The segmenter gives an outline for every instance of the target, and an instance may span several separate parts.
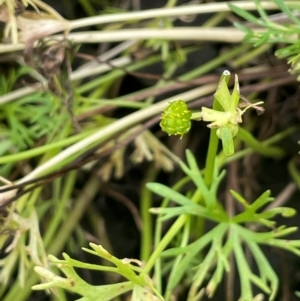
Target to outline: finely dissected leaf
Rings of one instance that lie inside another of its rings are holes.
[[[112,284],[100,286],[91,286],[90,291],[83,296],[85,297],[78,299],[81,301],[97,301],[101,298],[101,301],[108,301],[113,300],[118,296],[130,291],[133,287],[133,284],[130,282],[124,282],[120,283]]]
[[[167,198],[179,204],[184,205],[190,205],[191,202],[192,201],[181,194],[162,184],[156,183],[147,183],[146,185],[148,189],[165,198]]]
[[[93,264],[89,264],[71,259],[67,254],[63,254],[64,260],[60,260],[53,256],[49,256],[49,258],[68,278],[64,278],[56,275],[47,269],[40,267],[35,268],[38,273],[45,278],[48,282],[34,286],[33,289],[37,290],[42,289],[46,289],[54,287],[60,287],[84,296],[78,300],[85,301],[107,301],[112,300],[116,297],[130,290],[134,289],[132,300],[147,300],[152,301],[163,300],[163,299],[154,287],[146,273],[138,266],[133,265],[133,263],[139,265],[143,264],[139,260],[131,259],[119,259],[111,255],[103,247],[91,243],[90,245],[94,250],[86,249],[84,250],[90,253],[102,257],[114,263],[116,267],[107,267]],[[87,283],[79,277],[74,268],[75,267],[114,272],[120,274],[131,281],[107,285],[94,286]],[[142,293],[144,297],[143,299],[139,299]],[[148,287],[154,294],[150,292],[146,289]],[[157,295],[158,298],[153,295]]]
[[[194,156],[191,151],[187,149],[186,152],[186,156],[188,164],[188,166],[182,161],[179,162],[181,168],[190,178],[194,183],[200,190],[204,196],[205,197],[206,197],[208,193],[208,189],[204,181],[201,170],[198,167],[198,165]]]
[[[279,49],[275,51],[275,55],[279,58],[284,58],[288,57],[292,55],[296,55],[296,57],[293,57],[288,60],[289,65],[290,64],[295,60],[298,58],[299,50],[300,46],[298,41],[297,43],[290,45],[287,46],[283,48]]]
[[[247,260],[245,256],[244,251],[241,245],[241,241],[239,235],[238,229],[233,224],[230,230],[230,235],[229,239],[232,239],[233,241],[234,246],[233,251],[239,275],[241,290],[241,300],[252,300],[253,296],[251,284],[249,277],[251,271],[247,262]]]
[[[186,155],[187,161],[190,168],[194,173],[199,175],[202,179],[202,175],[200,169],[199,170],[197,162],[194,156],[190,150],[188,148],[185,153]]]
[[[190,178],[200,190],[203,195],[206,195],[208,192],[208,190],[204,182],[201,172],[196,172],[191,170],[184,162],[180,161],[179,160],[179,164],[181,168]]]
[[[36,290],[52,288],[57,287],[63,288],[78,294],[85,298],[79,300],[94,301],[98,301],[100,297],[100,299],[104,301],[112,300],[117,296],[131,290],[134,286],[134,284],[130,282],[125,282],[114,284],[105,285],[99,286],[94,286],[87,283],[82,279],[78,275],[73,268],[73,267],[65,265],[60,265],[60,267],[64,273],[68,278],[64,278],[57,276],[49,271],[41,267],[35,267],[36,272],[49,281],[49,282],[33,286],[32,289]]]
[[[202,177],[201,173],[193,156],[188,150],[187,153],[188,161],[193,170],[189,169],[183,162],[180,162],[181,167],[201,191],[203,195],[206,205],[206,207],[200,205],[192,202],[190,199],[164,185],[156,183],[148,183],[146,186],[152,191],[161,196],[177,203],[182,206],[178,207],[166,208],[151,208],[149,212],[162,215],[158,218],[162,221],[172,217],[188,213],[188,214],[200,216],[214,221],[221,222],[227,221],[228,217],[223,208],[216,203],[216,195],[219,184],[226,172],[222,172],[220,175],[216,175],[209,191],[207,188]]]
[[[270,219],[277,215],[281,215],[284,217],[291,217],[295,215],[296,214],[296,210],[292,208],[286,207],[276,207],[278,208],[274,208],[265,212],[259,213],[258,214],[260,218]]]
[[[263,8],[261,1],[255,0],[256,6],[262,20],[256,18],[242,9],[229,4],[230,7],[233,11],[252,23],[257,24],[262,28],[266,29],[265,31],[255,32],[251,32],[251,30],[240,24],[236,25],[237,28],[246,33],[244,40],[251,43],[256,47],[263,44],[270,43],[280,43],[288,45],[275,52],[276,56],[281,57],[288,58],[288,62],[293,65],[289,72],[293,74],[299,74],[300,70],[299,59],[299,40],[294,38],[299,34],[300,21],[297,14],[300,8],[296,0],[294,4],[290,3],[287,5],[286,1],[278,0],[273,1],[290,20],[282,24],[279,22],[275,22],[271,20]],[[296,78],[300,81],[300,76]],[[293,11],[290,9],[296,9]]]
[[[232,220],[236,223],[250,222],[248,221],[260,223],[268,227],[271,227],[275,225],[275,222],[268,219],[272,216],[272,214],[267,212],[257,213],[256,211],[267,203],[273,200],[271,199],[273,198],[269,198],[270,193],[271,192],[267,191],[261,195],[258,199],[251,204],[249,204],[237,193],[233,191],[231,191],[231,193],[234,197],[237,200],[245,206],[245,211],[233,217]]]
[[[267,294],[271,294],[271,290],[270,289],[266,283],[262,282],[261,278],[252,273],[250,273],[249,277],[250,281]]]
[[[264,243],[273,247],[281,248],[295,254],[295,255],[300,256],[300,240],[294,241],[290,241],[286,239],[271,239],[267,242]]]
[[[261,207],[274,200],[274,198],[270,198],[271,191],[269,189],[262,194],[250,205],[251,209],[255,211],[261,208]]]
[[[215,238],[214,238],[210,249],[204,258],[202,262],[198,267],[197,271],[194,277],[194,281],[192,282],[196,283],[196,286],[201,287],[204,280],[208,273],[210,269],[214,264],[214,263],[217,258],[217,251],[216,242]]]
[[[186,155],[189,167],[182,161],[179,162],[181,168],[190,178],[194,183],[200,190],[205,197],[208,193],[208,190],[201,172],[198,167],[197,163],[194,156],[193,155],[190,150],[186,150]]]
[[[188,214],[196,216],[199,216],[203,218],[217,222],[224,221],[226,221],[227,218],[223,216],[223,212],[218,210],[212,211],[200,205],[196,204],[190,204],[192,205],[188,205],[172,208],[151,208],[150,211],[152,213],[161,215],[159,218],[160,221],[164,221],[166,220],[182,214]]]
[[[169,279],[170,283],[170,285],[169,283],[170,288],[174,288],[178,283],[181,279],[186,271],[185,269],[197,254],[208,244],[212,241],[217,238],[221,239],[222,238],[228,226],[227,224],[219,224],[213,229],[204,235],[199,239],[188,246],[184,248],[180,249],[180,253],[183,249],[186,253],[181,261],[177,266],[177,270],[172,275],[173,277]],[[166,250],[168,251],[163,252],[163,254],[168,255],[168,254],[172,249],[170,251]]]
[[[241,204],[245,207],[248,207],[250,205],[246,200],[245,198],[240,195],[240,194],[235,191],[231,189],[230,192],[235,199]]]
[[[252,255],[256,262],[258,269],[259,269],[260,279],[266,283],[270,283],[269,285],[271,289],[270,301],[271,300],[273,300],[277,292],[279,283],[278,277],[269,263],[269,262],[257,244],[251,241],[247,240],[245,240],[250,250]]]
[[[284,2],[285,1],[279,0],[273,0],[273,1],[293,22],[299,26],[300,26],[300,22],[298,18],[295,16]]]
[[[193,248],[189,245],[184,247],[179,247],[168,249],[162,252],[161,256],[164,258],[171,257],[187,253]]]
[[[255,16],[240,8],[232,4],[228,3],[228,5],[231,10],[232,11],[241,17],[248,21],[258,25],[261,25],[261,21],[256,18]]]
[[[188,205],[187,206],[183,206],[172,208],[151,208],[150,211],[151,213],[158,214],[160,215],[159,219],[160,221],[164,221],[166,220],[182,214],[188,214],[200,216],[208,218],[207,214],[205,214],[206,210],[207,209],[203,208],[203,211],[198,209],[196,206]]]
[[[122,260],[112,255],[107,251],[100,245],[95,245],[97,244],[90,243],[90,247],[94,250],[92,250],[84,248],[82,249],[90,253],[101,257],[115,264],[116,265],[115,272],[119,273],[120,274],[129,280],[133,283],[139,285],[148,285],[149,281],[148,277],[144,273],[143,275],[139,275],[135,272],[143,273],[143,270],[131,264],[131,261],[126,260]],[[134,262],[136,263],[139,261],[135,260]]]
[[[217,266],[213,275],[211,279],[206,288],[206,292],[210,298],[212,296],[219,282],[220,282],[225,271],[229,271],[229,266],[228,257],[231,251],[232,245],[230,242],[226,242],[225,246],[223,246],[223,243],[225,231],[223,234],[220,230],[213,238],[210,250],[208,252],[202,262],[198,267],[197,271],[194,277],[193,283],[192,285],[197,287],[201,287],[204,280],[210,270],[215,267],[215,261],[217,261]],[[227,230],[229,229],[229,225],[227,224]]]
[[[230,266],[229,262],[227,258],[229,254],[222,254],[225,252],[220,252],[224,250],[218,250],[217,253],[217,267],[206,288],[206,292],[209,298],[212,298],[216,290],[224,275],[224,271],[229,272],[230,268]]]
[[[259,287],[267,293],[271,294],[270,300],[273,300],[276,294],[278,287],[278,279],[268,261],[265,257],[261,251],[259,247],[249,235],[249,230],[245,231],[242,227],[237,227],[233,225],[231,234],[234,233],[232,237],[239,237],[239,240],[234,239],[234,249],[235,255],[239,269],[240,278],[243,278],[245,292],[241,294],[247,296],[247,292],[249,287],[249,283],[250,281]],[[260,277],[258,277],[251,272],[242,250],[238,242],[242,242],[242,240],[248,245],[251,252],[253,256],[257,263],[260,273]],[[260,233],[253,233],[254,237]]]
[[[202,263],[195,267],[194,278],[191,286],[195,292],[202,292],[203,283],[206,276],[211,270],[212,274],[206,288],[206,293],[211,297],[221,281],[225,272],[229,270],[228,256],[233,253],[237,264],[241,286],[241,300],[249,301],[254,300],[252,286],[254,285],[270,296],[270,300],[274,300],[278,287],[278,279],[267,259],[263,254],[259,246],[261,244],[282,248],[300,256],[300,240],[294,241],[279,238],[296,231],[296,227],[288,228],[284,226],[275,228],[275,223],[272,219],[277,213],[286,216],[290,216],[296,212],[289,208],[274,208],[268,211],[256,212],[273,200],[270,196],[269,189],[263,193],[252,203],[234,191],[230,192],[245,208],[243,212],[230,219],[217,201],[216,194],[220,181],[224,175],[224,171],[218,176],[217,163],[213,172],[214,178],[209,189],[205,184],[202,174],[192,153],[187,150],[187,159],[188,165],[180,161],[181,168],[193,181],[201,193],[205,206],[199,206],[193,203],[187,203],[184,196],[181,202],[182,206],[178,208],[162,208],[156,209],[158,213],[162,214],[164,219],[180,214],[198,215],[207,219],[211,219],[218,222],[217,226],[194,242],[187,246],[170,249],[163,252],[161,257],[177,257],[178,261],[172,271],[167,288],[171,290],[176,287],[186,272],[186,267],[192,267],[192,263],[199,255],[204,256]],[[268,232],[255,232],[239,224],[249,222],[260,224],[273,228]],[[253,273],[245,255],[244,244],[249,247],[250,252],[257,264],[259,271],[258,275]],[[214,205],[210,206],[206,199],[215,199]],[[209,251],[203,255],[204,249],[210,246]]]
[[[252,35],[254,34],[252,30],[246,26],[243,25],[237,22],[234,22],[234,26],[238,29],[245,33],[247,34],[245,35]]]
[[[179,163],[182,170],[189,176],[201,193],[203,197],[206,207],[215,209],[216,211],[212,213],[222,219],[219,222],[227,220],[227,216],[217,204],[217,190],[221,181],[225,175],[225,170],[218,175],[217,165],[215,165],[214,176],[213,181],[210,188],[207,187],[203,178],[201,172],[198,167],[195,159],[191,152],[187,149],[186,154],[190,168],[186,164],[181,161]]]
[[[138,285],[134,286],[131,298],[131,301],[157,301],[162,300],[157,297],[151,292],[150,292],[143,287],[141,286],[136,286]]]
[[[271,23],[271,21],[268,16],[265,12],[260,3],[260,1],[256,0],[255,1],[255,5],[256,3],[257,10],[261,17],[264,21],[264,22],[269,23]]]

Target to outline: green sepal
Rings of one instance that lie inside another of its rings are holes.
[[[227,85],[227,79],[225,76],[220,82],[217,89],[216,93],[214,95],[215,98],[220,104],[224,110],[224,111],[228,111],[232,110],[230,102],[231,102],[231,97],[230,92]]]
[[[202,117],[203,121],[212,122],[207,126],[210,128],[218,128],[223,126],[227,124],[229,120],[229,117],[227,113],[225,112],[215,110],[210,108],[202,107]]]
[[[235,111],[238,106],[240,98],[240,91],[239,86],[238,77],[239,76],[235,75],[235,81],[234,88],[232,92],[230,104],[230,111]]]
[[[232,134],[230,128],[227,126],[223,126],[225,127],[220,127],[217,131],[220,136],[220,138],[222,141],[222,143],[223,151],[226,156],[230,156],[234,154],[234,146]]]

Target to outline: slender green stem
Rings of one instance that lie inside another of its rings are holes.
[[[190,215],[186,215],[186,220],[182,234],[181,243],[180,242],[180,247],[184,247],[188,245],[190,235],[191,217]],[[182,259],[183,258],[183,254],[177,256],[172,266],[172,267],[169,278],[170,277],[171,279],[173,275],[177,273],[177,269],[178,265]],[[173,287],[170,287],[170,282],[168,282],[165,295],[165,299],[166,301],[170,300]]]
[[[213,175],[215,160],[217,155],[219,139],[216,134],[216,129],[211,129],[209,142],[208,153],[207,151],[205,170],[204,176],[205,184],[208,186],[206,187],[210,187],[211,184],[213,179]]]
[[[94,43],[115,42],[126,41],[130,39],[148,40],[151,39],[168,40],[172,41],[181,40],[208,41],[214,42],[237,43],[242,42],[245,34],[238,29],[231,27],[204,28],[200,27],[177,27],[170,29],[159,29],[146,28],[126,29],[122,29],[111,31],[87,31],[72,33],[68,34],[68,39],[72,40],[73,43]],[[62,40],[66,35],[61,34],[50,37],[53,39]],[[258,33],[263,30],[257,29]]]
[[[45,248],[47,249],[52,241],[54,237],[57,232],[59,224],[63,221],[64,217],[66,214],[66,208],[68,203],[70,199],[71,194],[74,188],[77,172],[73,171],[68,174],[65,182],[64,183],[64,189],[61,197],[59,201],[57,203],[56,201],[55,213],[52,218],[49,224],[48,225],[47,230],[43,238]]]
[[[52,239],[55,243],[53,243],[49,246],[48,253],[55,255],[59,253],[62,249],[68,239],[80,220],[88,206],[88,204],[92,201],[96,194],[99,190],[100,179],[94,175],[91,175],[91,178],[87,182],[85,186],[82,190],[79,196],[75,199],[74,204],[72,211],[68,214],[68,218],[67,222],[65,222],[56,236],[54,240],[53,236]]]
[[[243,44],[241,45],[236,47],[213,59],[208,62],[203,64],[197,68],[193,69],[192,71],[188,72],[183,75],[179,77],[179,80],[185,81],[190,80],[207,73],[217,67],[221,65],[235,57],[240,55],[240,53],[244,53],[254,46],[247,44]]]
[[[58,296],[50,296],[52,297],[52,301],[58,301],[56,300],[63,301],[68,301],[67,294],[66,290],[65,290],[61,288],[56,288],[57,290]]]
[[[10,155],[0,157],[0,164],[5,164],[7,163],[20,161],[34,157],[38,156],[47,152],[55,149],[59,149],[67,146],[79,141],[88,136],[96,131],[95,129],[91,130],[87,130],[79,134],[63,139],[63,140],[51,143],[30,149],[29,150]]]
[[[101,244],[103,248],[107,251],[112,254],[113,250],[106,230],[104,218],[100,213],[100,211],[96,209],[95,203],[91,203],[87,210],[87,218],[91,227],[92,231],[97,238],[101,239]],[[112,280],[111,280],[114,276],[110,274],[107,275],[108,282],[112,282]],[[107,264],[110,264],[110,261],[106,261]]]
[[[37,274],[33,271],[33,267],[29,267],[31,268],[28,268],[28,278],[26,279],[26,283],[25,287],[21,287],[21,285],[19,281],[15,281],[14,284],[9,290],[2,301],[16,301],[16,300],[20,301],[24,301],[28,300],[28,296],[32,293],[31,287],[38,282],[39,278]]]
[[[90,1],[84,0],[78,0],[78,1],[87,15],[89,16],[93,16],[97,14],[97,12],[96,12],[94,7],[92,5]]]
[[[231,62],[232,66],[233,66],[236,68],[237,68],[242,65],[245,64],[250,61],[257,57],[262,53],[266,52],[271,46],[271,44],[264,44],[259,47],[253,49],[246,52],[242,55],[236,59]]]
[[[211,18],[206,21],[202,26],[203,27],[215,27],[221,23],[227,17],[230,12],[220,12],[213,14]]]
[[[101,86],[105,83],[113,81],[125,74],[125,71],[118,69],[116,69],[107,74],[90,81],[85,84],[82,85],[75,90],[79,94],[86,93],[86,92]],[[155,55],[146,59],[137,61],[138,62],[133,63],[127,62],[131,64],[127,66],[126,65],[126,70],[129,71],[134,71],[141,68],[151,65],[160,61],[161,59],[160,55]]]
[[[141,254],[140,256],[141,260],[147,262],[148,258],[149,258],[152,251],[152,244],[153,228],[152,217],[149,210],[152,206],[152,194],[151,192],[144,184],[141,193],[140,208],[142,221],[143,223],[143,228],[141,234]],[[146,175],[144,183],[153,182],[156,176],[157,171],[153,165],[149,169]]]
[[[177,69],[178,67],[178,63],[176,62],[174,62],[163,75],[164,78],[171,78]],[[154,89],[157,88],[165,86],[167,82],[165,79],[160,79],[153,87]],[[151,104],[155,99],[155,97],[153,96],[149,97],[142,103]]]
[[[239,138],[246,143],[254,150],[259,153],[265,156],[272,157],[281,157],[285,155],[285,153],[283,149],[279,147],[273,146],[266,146],[256,139],[254,137],[252,134],[240,127],[237,136]]]
[[[226,12],[231,11],[226,3],[207,3],[209,4],[191,5],[179,6],[172,8],[167,8],[151,9],[143,11],[123,13],[117,14],[106,15],[102,15],[71,21],[68,28],[73,29],[94,25],[103,24],[115,22],[122,22],[127,21],[140,20],[152,18],[167,17],[173,17],[185,15],[203,14],[208,13],[222,12]],[[231,3],[243,9],[248,10],[255,10],[257,5],[252,1],[232,1]],[[261,1],[260,4],[262,8],[267,9],[279,10],[275,3],[268,1]],[[291,5],[295,4],[295,1],[285,1],[286,5]]]
[[[27,210],[25,214],[31,211],[32,206],[33,207],[37,200],[39,196],[41,191],[41,187],[39,187],[32,192],[33,193],[27,194],[26,194],[19,199],[16,204],[17,211],[23,213],[23,210]]]
[[[147,103],[141,103],[127,100],[124,98],[118,98],[117,100],[113,99],[105,99],[101,98],[93,99],[89,98],[89,101],[93,101],[96,103],[97,101],[97,107],[95,107],[95,109],[98,107],[103,107],[104,105],[111,106],[139,109],[142,108],[149,106],[149,104]],[[81,98],[81,100],[85,100],[85,98]],[[90,110],[91,110],[90,106],[89,109]]]
[[[177,218],[177,220],[173,223],[171,227],[165,235],[161,240],[159,244],[154,251],[147,262],[146,266],[145,267],[145,271],[148,272],[151,270],[155,263],[158,257],[160,257],[161,253],[171,241],[181,228],[182,228],[186,221],[186,215],[181,215],[181,216]]]
[[[298,170],[297,169],[295,160],[291,159],[288,164],[288,170],[291,176],[297,185],[299,189],[300,187],[300,175]]]

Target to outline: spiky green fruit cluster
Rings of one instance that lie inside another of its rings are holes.
[[[163,131],[169,134],[170,135],[181,135],[181,137],[189,131],[191,127],[191,121],[192,112],[188,109],[187,105],[184,101],[180,100],[178,100],[170,103],[168,107],[164,109],[164,111],[162,115],[160,125]]]

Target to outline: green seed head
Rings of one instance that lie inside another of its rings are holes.
[[[189,131],[191,126],[191,121],[190,121],[192,113],[191,112],[188,108],[186,103],[181,100],[177,100],[179,101],[175,101],[171,102],[167,108],[165,108],[161,118],[160,127],[161,125],[162,130],[170,135],[181,135],[181,137]]]

